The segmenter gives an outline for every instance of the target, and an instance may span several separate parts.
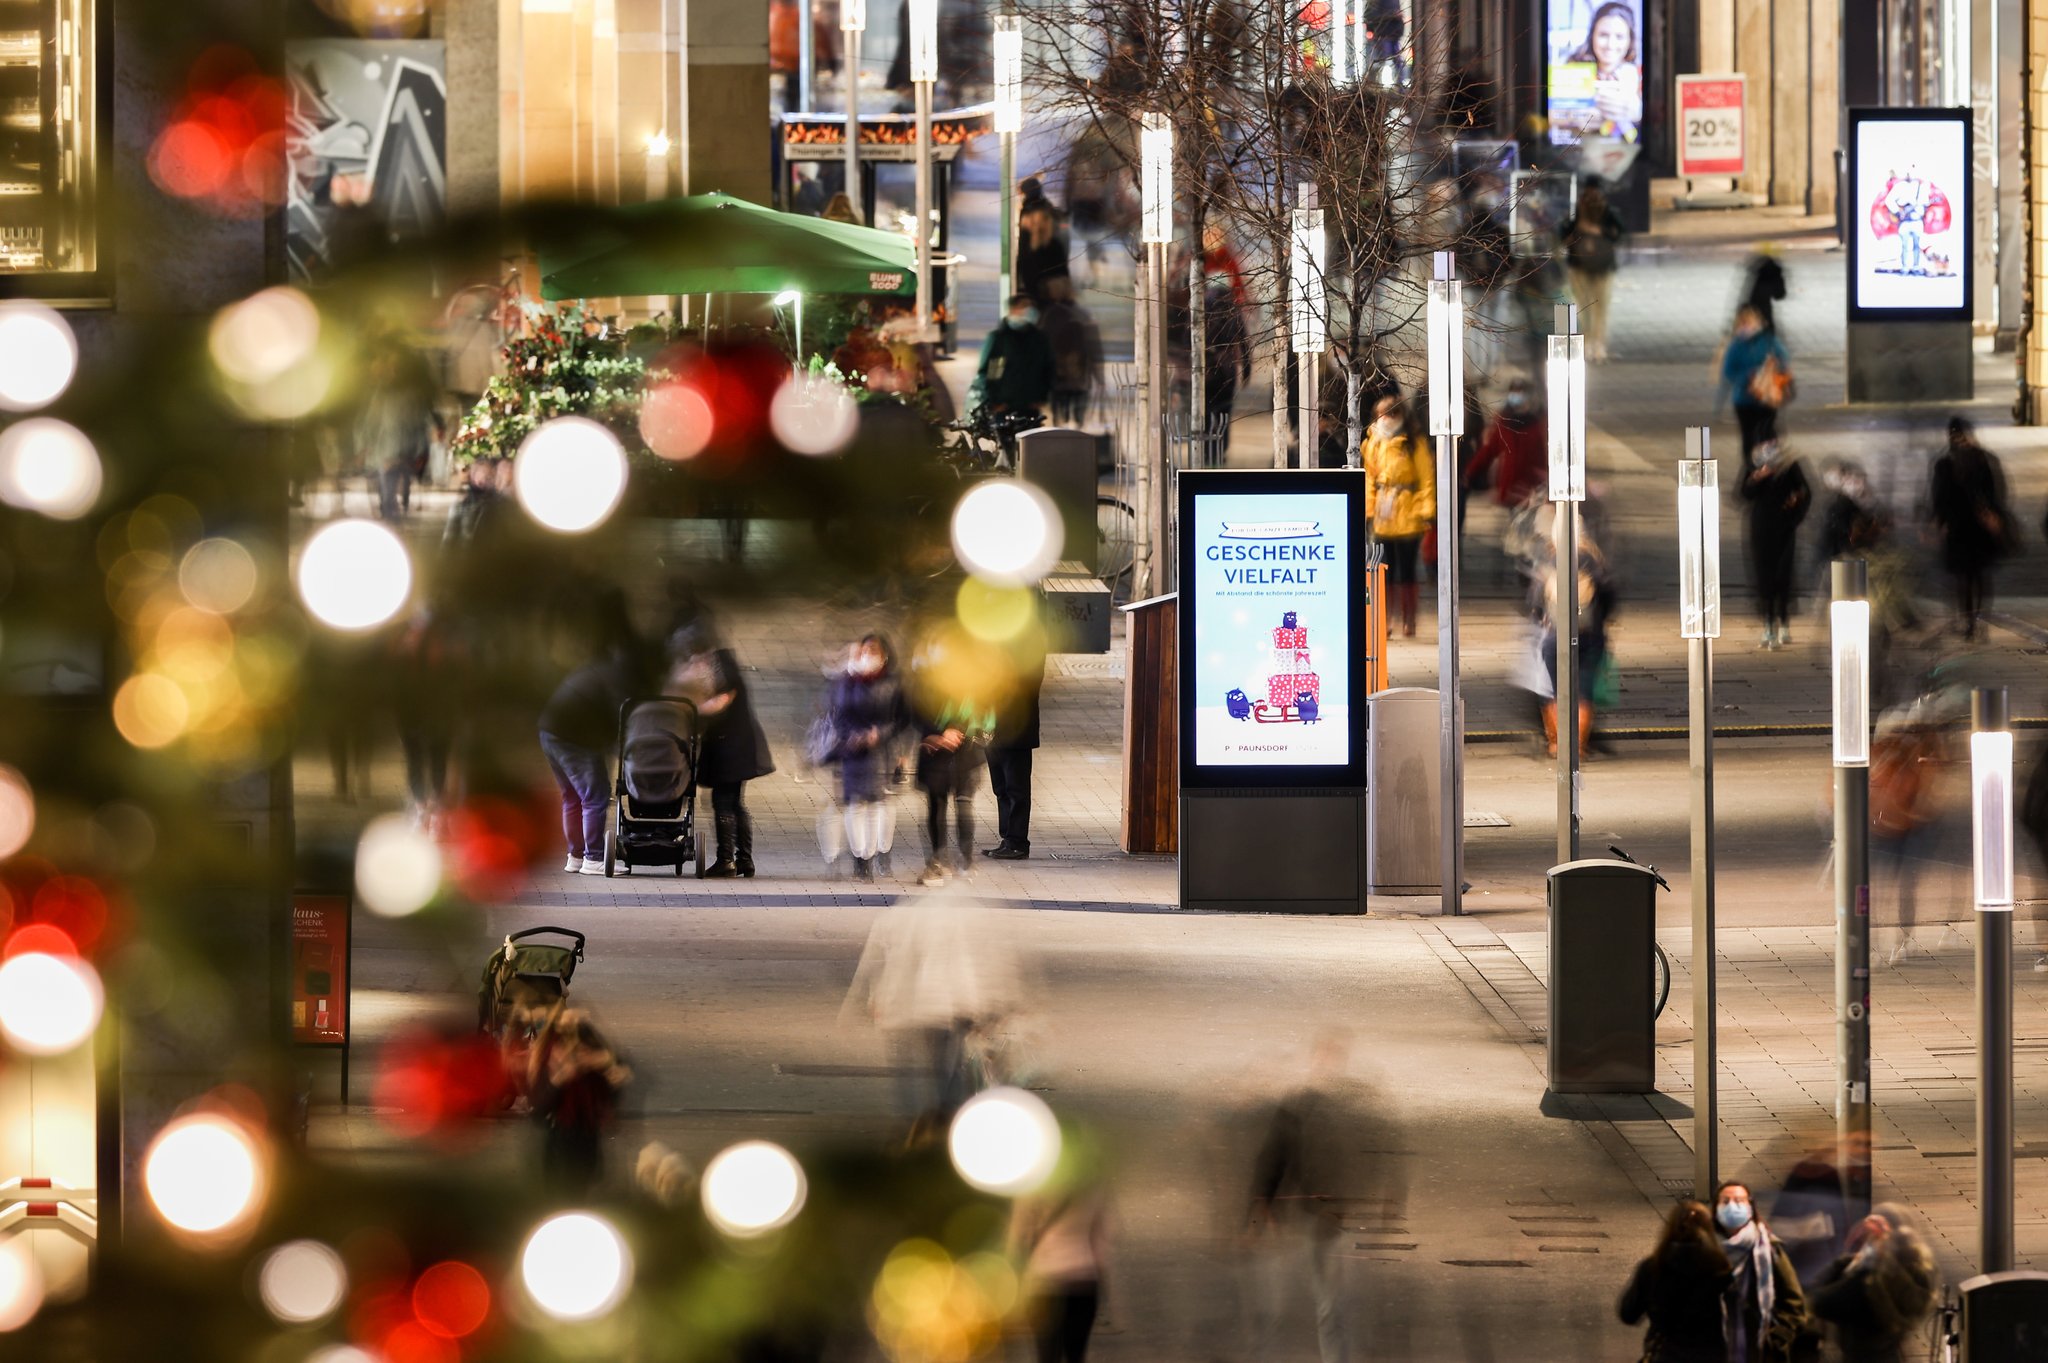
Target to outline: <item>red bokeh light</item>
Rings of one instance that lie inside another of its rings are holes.
[[[490,1313],[491,1295],[488,1283],[479,1271],[467,1263],[451,1260],[436,1264],[426,1270],[415,1283],[412,1296],[413,1311],[420,1325],[430,1332],[444,1338],[457,1339],[470,1335],[483,1326]]]
[[[219,213],[246,217],[283,201],[285,168],[283,130],[288,103],[284,84],[259,70],[251,54],[233,47],[215,47],[199,57],[188,74],[187,95],[151,148],[148,165],[152,179],[166,194],[204,202]]]
[[[458,1142],[474,1134],[474,1123],[503,1109],[511,1092],[496,1042],[481,1034],[447,1036],[417,1032],[394,1039],[387,1047],[375,1085],[376,1105],[389,1109],[384,1120],[402,1134]]]
[[[436,1333],[419,1321],[407,1321],[392,1328],[379,1342],[379,1351],[388,1363],[459,1363],[461,1356],[458,1346],[451,1340]]]
[[[21,954],[38,953],[54,956],[76,956],[80,954],[73,939],[59,928],[48,924],[30,923],[15,931],[7,938],[4,951],[0,951],[0,959],[10,959]]]
[[[201,198],[212,194],[225,182],[231,157],[227,148],[214,130],[197,121],[183,120],[172,124],[159,136],[150,153],[149,166],[152,179],[166,192],[181,198]]]
[[[558,815],[559,799],[525,805],[498,798],[480,798],[450,813],[445,838],[446,863],[459,892],[477,902],[499,902],[513,897],[526,885],[528,866],[540,856]]]
[[[108,901],[98,885],[86,878],[74,876],[54,876],[37,888],[30,902],[30,920],[58,928],[85,952],[91,952],[102,942],[109,916]]]

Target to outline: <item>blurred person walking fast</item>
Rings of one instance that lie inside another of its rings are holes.
[[[1794,608],[1798,530],[1811,507],[1811,490],[1802,464],[1780,440],[1772,439],[1744,452],[1739,493],[1746,506],[1746,524],[1749,552],[1764,629],[1761,647],[1772,651],[1792,643],[1789,622]]]
[[[1805,1296],[1785,1250],[1757,1215],[1747,1185],[1731,1180],[1718,1189],[1713,1217],[1732,1273],[1724,1293],[1724,1326],[1730,1363],[1792,1363],[1809,1326]]]
[[[995,711],[976,694],[977,684],[987,684],[988,668],[976,664],[975,651],[951,631],[934,631],[918,650],[911,667],[912,706],[922,735],[917,754],[915,781],[926,797],[927,862],[921,880],[927,887],[942,884],[954,873],[970,874],[974,849],[974,799],[996,724]],[[947,858],[948,803],[955,824],[954,857]]]
[[[1548,457],[1547,422],[1535,396],[1533,385],[1525,378],[1512,379],[1495,418],[1488,425],[1477,452],[1462,471],[1466,487],[1476,490],[1491,486],[1496,503],[1511,512],[1547,494]]]
[[[707,878],[754,877],[752,820],[744,799],[746,782],[769,775],[776,769],[766,736],[753,708],[749,689],[735,651],[716,637],[707,621],[702,620],[671,637],[671,649],[679,660],[681,693],[696,702],[700,733],[698,782],[709,791],[713,812],[716,856],[704,873]]]
[[[1845,1253],[1821,1274],[1810,1296],[1815,1316],[1830,1325],[1844,1363],[1905,1363],[1919,1356],[1926,1318],[1941,1297],[1941,1277],[1932,1253],[1895,1204],[1880,1204],[1850,1232]]]
[[[1052,395],[1057,365],[1050,343],[1038,325],[1039,313],[1030,295],[1020,293],[1012,296],[1004,322],[989,332],[982,347],[973,383],[982,404],[994,413],[1043,411]]]
[[[1385,547],[1388,583],[1404,637],[1415,636],[1419,595],[1419,565],[1421,541],[1438,517],[1434,457],[1426,437],[1417,430],[1408,405],[1399,395],[1380,398],[1362,450],[1371,535]]]
[[[1637,1264],[1618,1304],[1618,1315],[1625,1325],[1647,1322],[1641,1358],[1657,1363],[1726,1363],[1729,1356],[1723,1318],[1724,1298],[1734,1275],[1705,1204],[1683,1199],[1670,1210],[1652,1253]]]
[[[1063,277],[1048,283],[1048,300],[1041,310],[1038,325],[1052,352],[1054,373],[1051,400],[1051,419],[1057,425],[1077,427],[1086,421],[1093,391],[1104,365],[1100,330],[1090,314],[1076,300],[1071,280]]]
[[[1715,412],[1731,401],[1738,422],[1743,456],[1747,459],[1760,443],[1776,438],[1780,412],[1793,393],[1789,355],[1775,331],[1766,328],[1760,312],[1746,304],[1738,310],[1732,335],[1723,350]]]
[[[1992,571],[1999,560],[2009,554],[2016,544],[2015,527],[2007,501],[2007,490],[2001,462],[1977,441],[1972,424],[1958,415],[1948,422],[1947,449],[1933,465],[1930,490],[1930,514],[1941,543],[1944,566],[1955,580],[1958,628],[1965,639],[1975,639],[1980,615],[1991,604]]]
[[[603,1136],[615,1124],[619,1092],[633,1077],[583,1009],[568,1009],[560,999],[547,1014],[527,1055],[526,1091],[533,1114],[543,1130],[543,1172],[549,1184],[561,1194],[581,1197],[596,1188],[603,1174]]]
[[[1562,236],[1572,295],[1579,305],[1588,359],[1598,362],[1608,358],[1607,339],[1614,279],[1619,267],[1618,244],[1624,230],[1603,189],[1597,184],[1590,184],[1580,193],[1576,213]]]
[[[856,879],[874,880],[877,860],[884,864],[893,846],[895,816],[887,795],[896,738],[910,726],[911,718],[891,647],[885,637],[871,632],[856,643],[843,670],[829,682],[826,708],[831,737],[827,758],[840,766],[840,791],[848,850],[853,856]]]
[[[1035,618],[1004,647],[1004,665],[987,756],[991,787],[997,805],[999,845],[984,850],[984,855],[995,860],[1028,860],[1031,850],[1032,779],[1035,754],[1041,743],[1041,702],[1048,642]]]
[[[1018,1264],[1038,1363],[1084,1363],[1097,1315],[1105,1276],[1110,1226],[1106,1192],[1097,1176],[1070,1174],[1043,1193],[1019,1200],[1013,1210],[1008,1238],[1010,1257]]]

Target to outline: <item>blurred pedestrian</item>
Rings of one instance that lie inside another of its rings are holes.
[[[1051,418],[1056,425],[1078,427],[1086,420],[1092,396],[1104,362],[1099,328],[1089,313],[1077,302],[1071,279],[1062,278],[1051,281],[1048,286],[1049,300],[1041,310],[1038,325],[1052,352],[1054,374],[1051,397]]]
[[[1946,452],[1933,464],[1929,510],[1941,540],[1944,566],[1955,580],[1958,625],[1965,640],[1975,638],[1981,613],[1991,605],[1993,568],[2016,547],[2016,529],[2007,501],[2006,485],[2001,462],[1977,441],[1971,422],[1959,416],[1949,419]]]
[[[1824,487],[1830,494],[1821,519],[1818,556],[1823,567],[1844,556],[1859,556],[1882,540],[1887,528],[1887,518],[1882,507],[1873,500],[1865,471],[1855,463],[1839,463],[1824,470],[1822,480]]]
[[[1245,324],[1244,313],[1227,279],[1210,276],[1204,292],[1205,321],[1204,406],[1207,428],[1203,458],[1205,466],[1220,466],[1227,446],[1235,402],[1242,386],[1250,383],[1253,369],[1253,346]]]
[[[1109,1217],[1106,1193],[1097,1176],[1071,1176],[1041,1194],[1018,1200],[1013,1210],[1008,1237],[1010,1258],[1018,1264],[1028,1320],[1034,1336],[1038,1363],[1084,1363],[1097,1314],[1107,1267]]]
[[[1798,531],[1811,506],[1811,491],[1802,463],[1781,440],[1772,439],[1744,452],[1739,493],[1746,506],[1746,528],[1760,615],[1765,623],[1761,647],[1773,651],[1791,644],[1789,622],[1794,607]]]
[[[1572,295],[1578,304],[1587,357],[1596,363],[1608,358],[1607,338],[1613,286],[1619,263],[1618,244],[1624,231],[1600,184],[1588,184],[1580,195],[1576,211],[1562,238]]]
[[[1921,866],[1928,858],[1934,821],[1941,806],[1940,785],[1945,765],[1946,735],[1928,700],[1917,698],[1910,703],[1889,708],[1876,717],[1870,748],[1868,799],[1873,859],[1891,869],[1889,880],[1896,886],[1899,939],[1888,960],[1894,966],[1916,952],[1913,936],[1917,915],[1917,888]]]
[[[1807,1307],[1800,1283],[1782,1246],[1758,1217],[1746,1185],[1731,1180],[1717,1190],[1714,1218],[1733,1274],[1724,1292],[1724,1324],[1730,1363],[1790,1363],[1807,1328]]]
[[[488,543],[496,517],[503,512],[504,494],[499,490],[497,473],[491,460],[474,459],[463,468],[461,487],[443,530],[442,545],[445,550],[461,550]]]
[[[1034,618],[1004,646],[1005,664],[987,756],[991,786],[997,806],[999,840],[997,846],[983,850],[986,857],[1003,861],[1029,859],[1031,848],[1032,777],[1035,753],[1040,744],[1040,709],[1048,640]]]
[[[1605,559],[1596,542],[1588,538],[1578,546],[1577,597],[1577,666],[1574,676],[1580,757],[1585,758],[1591,751],[1595,707],[1612,666],[1608,627],[1618,598]],[[1555,606],[1555,559],[1546,565],[1538,601],[1545,617],[1539,645],[1545,666],[1551,699],[1541,707],[1547,753],[1554,758],[1558,745],[1558,704],[1563,698],[1557,694],[1557,626],[1553,613]]]
[[[870,632],[855,644],[844,668],[829,682],[826,708],[831,737],[828,758],[840,766],[840,791],[847,845],[854,860],[855,878],[873,881],[878,859],[885,870],[893,843],[895,819],[888,792],[896,739],[912,721],[891,647],[884,636]]]
[[[915,781],[926,797],[926,831],[929,854],[921,880],[927,887],[942,884],[954,873],[969,874],[974,850],[974,800],[997,719],[993,708],[978,694],[991,673],[965,638],[952,631],[933,631],[920,648],[911,667],[912,706],[922,735],[917,754]],[[955,827],[954,856],[947,858],[948,804]]]
[[[1903,1363],[1918,1352],[1925,1319],[1940,1298],[1941,1278],[1932,1253],[1895,1204],[1881,1204],[1850,1232],[1845,1253],[1822,1274],[1811,1295],[1814,1314],[1831,1326],[1844,1363]]]
[[[1764,330],[1776,330],[1775,305],[1787,297],[1787,278],[1775,244],[1764,244],[1752,257],[1747,267],[1747,274],[1742,303],[1757,312]]]
[[[412,613],[393,642],[391,681],[395,714],[405,762],[409,805],[415,827],[436,833],[451,803],[449,770],[461,702],[469,693],[467,670],[468,652],[463,634],[446,610],[424,602]]]
[[[396,521],[409,510],[413,483],[424,473],[430,450],[434,383],[421,356],[395,336],[384,341],[370,362],[370,387],[357,433],[364,463],[377,480],[380,519]]]
[[[1532,499],[1547,496],[1548,452],[1546,419],[1536,400],[1533,384],[1523,377],[1511,381],[1498,411],[1482,437],[1478,451],[1462,472],[1467,487],[1476,490],[1492,487],[1496,503],[1512,512]]]
[[[1036,200],[1028,200],[1020,210],[1015,261],[1015,289],[1042,307],[1052,299],[1051,289],[1056,281],[1072,287],[1070,271],[1070,241],[1052,204],[1041,194]]]
[[[820,216],[825,220],[852,225],[860,225],[860,218],[847,192],[842,191],[832,194]]]
[[[1815,1281],[1840,1253],[1846,1229],[1846,1202],[1833,1148],[1823,1147],[1807,1151],[1788,1173],[1771,1205],[1770,1224],[1802,1283]]]
[[[1426,438],[1416,427],[1408,404],[1398,396],[1388,396],[1376,403],[1374,419],[1363,445],[1362,460],[1366,478],[1367,509],[1373,538],[1385,547],[1387,581],[1404,637],[1415,636],[1419,594],[1418,570],[1421,541],[1437,518],[1434,459]]]
[[[1727,1363],[1729,1355],[1723,1324],[1723,1300],[1733,1275],[1706,1205],[1690,1199],[1679,1201],[1669,1212],[1652,1253],[1638,1263],[1618,1303],[1618,1314],[1625,1325],[1648,1322],[1641,1357],[1659,1363]]]
[[[608,757],[615,743],[620,709],[625,700],[641,691],[643,680],[639,645],[621,618],[604,627],[596,657],[569,673],[550,696],[539,717],[539,741],[560,793],[564,831],[569,851],[565,871],[602,876],[611,790]]]
[[[752,707],[750,691],[735,651],[716,636],[707,618],[700,618],[671,637],[671,649],[681,664],[678,681],[682,692],[696,703],[700,726],[698,782],[710,792],[713,813],[716,856],[704,873],[707,878],[754,877],[752,818],[745,804],[745,783],[771,774],[776,769],[765,733]]]
[[[603,1138],[615,1122],[620,1091],[633,1077],[584,1010],[567,1008],[565,1000],[558,1000],[546,1016],[528,1054],[526,1088],[532,1111],[543,1130],[542,1172],[552,1191],[564,1196],[585,1197],[600,1183],[603,1171]]]
[[[1738,311],[1733,331],[1721,358],[1720,381],[1715,408],[1717,414],[1724,403],[1732,402],[1739,427],[1742,451],[1747,458],[1760,443],[1776,438],[1780,413],[1794,393],[1789,356],[1775,331],[1766,329],[1758,310],[1745,304]]]
[[[1038,325],[1039,313],[1030,295],[1020,292],[1011,297],[1004,321],[988,333],[981,351],[973,383],[982,404],[993,413],[1043,411],[1053,392],[1056,365],[1051,346]]]

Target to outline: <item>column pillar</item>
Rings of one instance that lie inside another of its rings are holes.
[[[2013,349],[2023,325],[2026,292],[2027,242],[2025,219],[2022,133],[2027,103],[2025,26],[2027,22],[2025,0],[1994,0],[1995,134],[1997,152],[1996,221],[1998,270],[1996,347],[2000,350]]]
[[[1808,124],[1808,12],[1803,0],[1781,0],[1771,6],[1772,77],[1769,87],[1771,97],[1769,191],[1772,204],[1804,204],[1809,165]]]
[[[694,194],[718,191],[763,204],[770,203],[771,124],[767,114],[769,104],[767,7],[758,0],[680,0],[682,47],[682,125],[676,136],[682,150],[682,175],[685,192]]]
[[[1774,50],[1771,0],[1733,0],[1735,68],[1748,76],[1746,96],[1745,119],[1748,130],[1747,170],[1737,183],[1737,190],[1766,199],[1771,191],[1771,171],[1774,148]]]
[[[630,202],[663,197],[670,187],[665,157],[655,157],[650,165],[648,146],[657,134],[675,135],[668,123],[666,61],[669,51],[664,25],[662,0],[616,0],[617,29],[619,201]]]
[[[2043,241],[2044,226],[2048,226],[2048,104],[2040,92],[2042,56],[2048,53],[2048,0],[2026,0],[2023,119],[2024,239],[2026,291],[2020,312],[2022,400],[2030,421],[2038,425],[2048,413],[2048,330],[2034,320],[2033,311],[2048,294],[2048,241]]]
[[[1808,170],[1805,194],[1806,212],[1815,216],[1835,214],[1839,190],[1835,153],[1841,144],[1840,25],[1845,21],[1841,0],[1805,0],[1808,17],[1807,83],[1809,87],[1808,110]]]

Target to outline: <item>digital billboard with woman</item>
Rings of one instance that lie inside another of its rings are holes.
[[[1550,0],[1547,42],[1549,65],[1547,109],[1552,142],[1562,144],[1576,143],[1589,136],[1602,136],[1633,144],[1639,137],[1643,118],[1645,57],[1639,0]]]

